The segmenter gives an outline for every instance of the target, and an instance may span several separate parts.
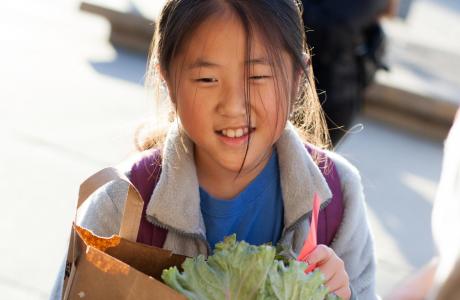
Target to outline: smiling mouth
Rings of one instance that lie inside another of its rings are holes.
[[[254,127],[242,127],[240,128],[231,128],[215,131],[218,134],[225,137],[232,138],[239,138],[247,135],[254,132],[257,129]]]

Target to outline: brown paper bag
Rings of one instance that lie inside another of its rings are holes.
[[[136,189],[123,174],[113,168],[105,168],[85,181],[80,187],[77,209],[95,190],[112,180],[123,180],[129,183],[129,188],[121,224],[119,235],[108,238],[97,237],[89,231],[73,224],[69,246],[63,290],[63,299],[134,299],[138,300],[147,299],[187,299],[161,282],[161,277],[162,270],[171,266],[180,266],[186,257],[173,254],[169,251],[159,248],[142,244],[135,242],[137,237],[143,205],[143,200]]]

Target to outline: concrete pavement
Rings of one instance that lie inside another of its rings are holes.
[[[401,131],[396,127],[392,127],[363,117],[360,121],[363,128],[351,134],[337,150],[345,157],[355,165],[361,173],[371,226],[374,232],[378,266],[377,271],[377,287],[380,294],[384,295],[394,286],[412,272],[424,264],[436,253],[431,236],[431,213],[432,203],[435,196],[442,158],[442,145],[437,142]]]
[[[405,19],[396,19],[386,20],[383,24],[388,37],[387,59],[390,67],[390,72],[378,72],[376,79],[376,85],[370,88],[367,99],[365,113],[374,118],[379,119],[409,130],[417,134],[428,136],[440,140],[444,139],[452,122],[456,110],[460,104],[460,38],[460,5],[458,1],[452,0],[406,0],[405,3],[413,2]]]
[[[132,133],[140,119],[149,115],[152,105],[142,85],[146,57],[115,49],[106,42],[110,27],[103,19],[78,12],[78,2],[73,0],[62,1],[46,0],[39,2],[20,0],[3,3],[0,12],[0,36],[2,47],[0,58],[0,76],[2,84],[0,91],[0,130],[2,138],[0,150],[0,232],[2,239],[0,246],[0,294],[2,299],[46,299],[65,250],[79,183],[100,168],[117,163],[125,158],[132,149]],[[441,165],[442,147],[441,143],[403,133],[395,128],[364,118],[364,129],[351,135],[338,150],[361,169],[368,203],[370,219],[375,235],[379,266],[378,273],[378,291],[383,294],[405,276],[421,265],[434,253],[430,230],[429,216]]]
[[[0,299],[46,299],[66,247],[79,184],[86,177],[98,169],[123,159],[132,148],[132,130],[140,117],[147,115],[149,110],[148,100],[142,87],[145,58],[118,52],[105,42],[109,27],[102,19],[79,13],[77,1],[32,1],[10,1],[3,3],[0,12],[0,39],[2,47],[0,58],[0,77],[3,85],[0,91],[0,131],[2,137],[0,151],[0,233],[2,237],[0,244]]]
[[[392,69],[389,73],[381,72],[377,81],[431,97],[437,100],[460,104],[460,38],[460,2],[453,0],[414,0],[408,15],[405,20],[397,19],[388,20],[384,22],[384,28],[390,40],[388,59]]]

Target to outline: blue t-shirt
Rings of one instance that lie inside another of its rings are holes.
[[[229,200],[222,200],[213,197],[200,187],[201,210],[203,215],[206,231],[207,239],[213,250],[216,243],[221,241],[227,236],[236,233],[237,240],[243,240],[251,244],[258,245],[270,242],[274,245],[279,241],[283,227],[284,217],[284,212],[279,175],[279,166],[276,151],[273,151],[271,158],[259,175],[238,195],[234,198]]]

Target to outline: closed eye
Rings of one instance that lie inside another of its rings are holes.
[[[217,81],[217,79],[215,78],[199,78],[194,80],[197,82],[208,83],[216,83]]]
[[[255,80],[260,80],[270,78],[273,76],[265,75],[258,75],[256,76],[250,76],[250,79]]]

